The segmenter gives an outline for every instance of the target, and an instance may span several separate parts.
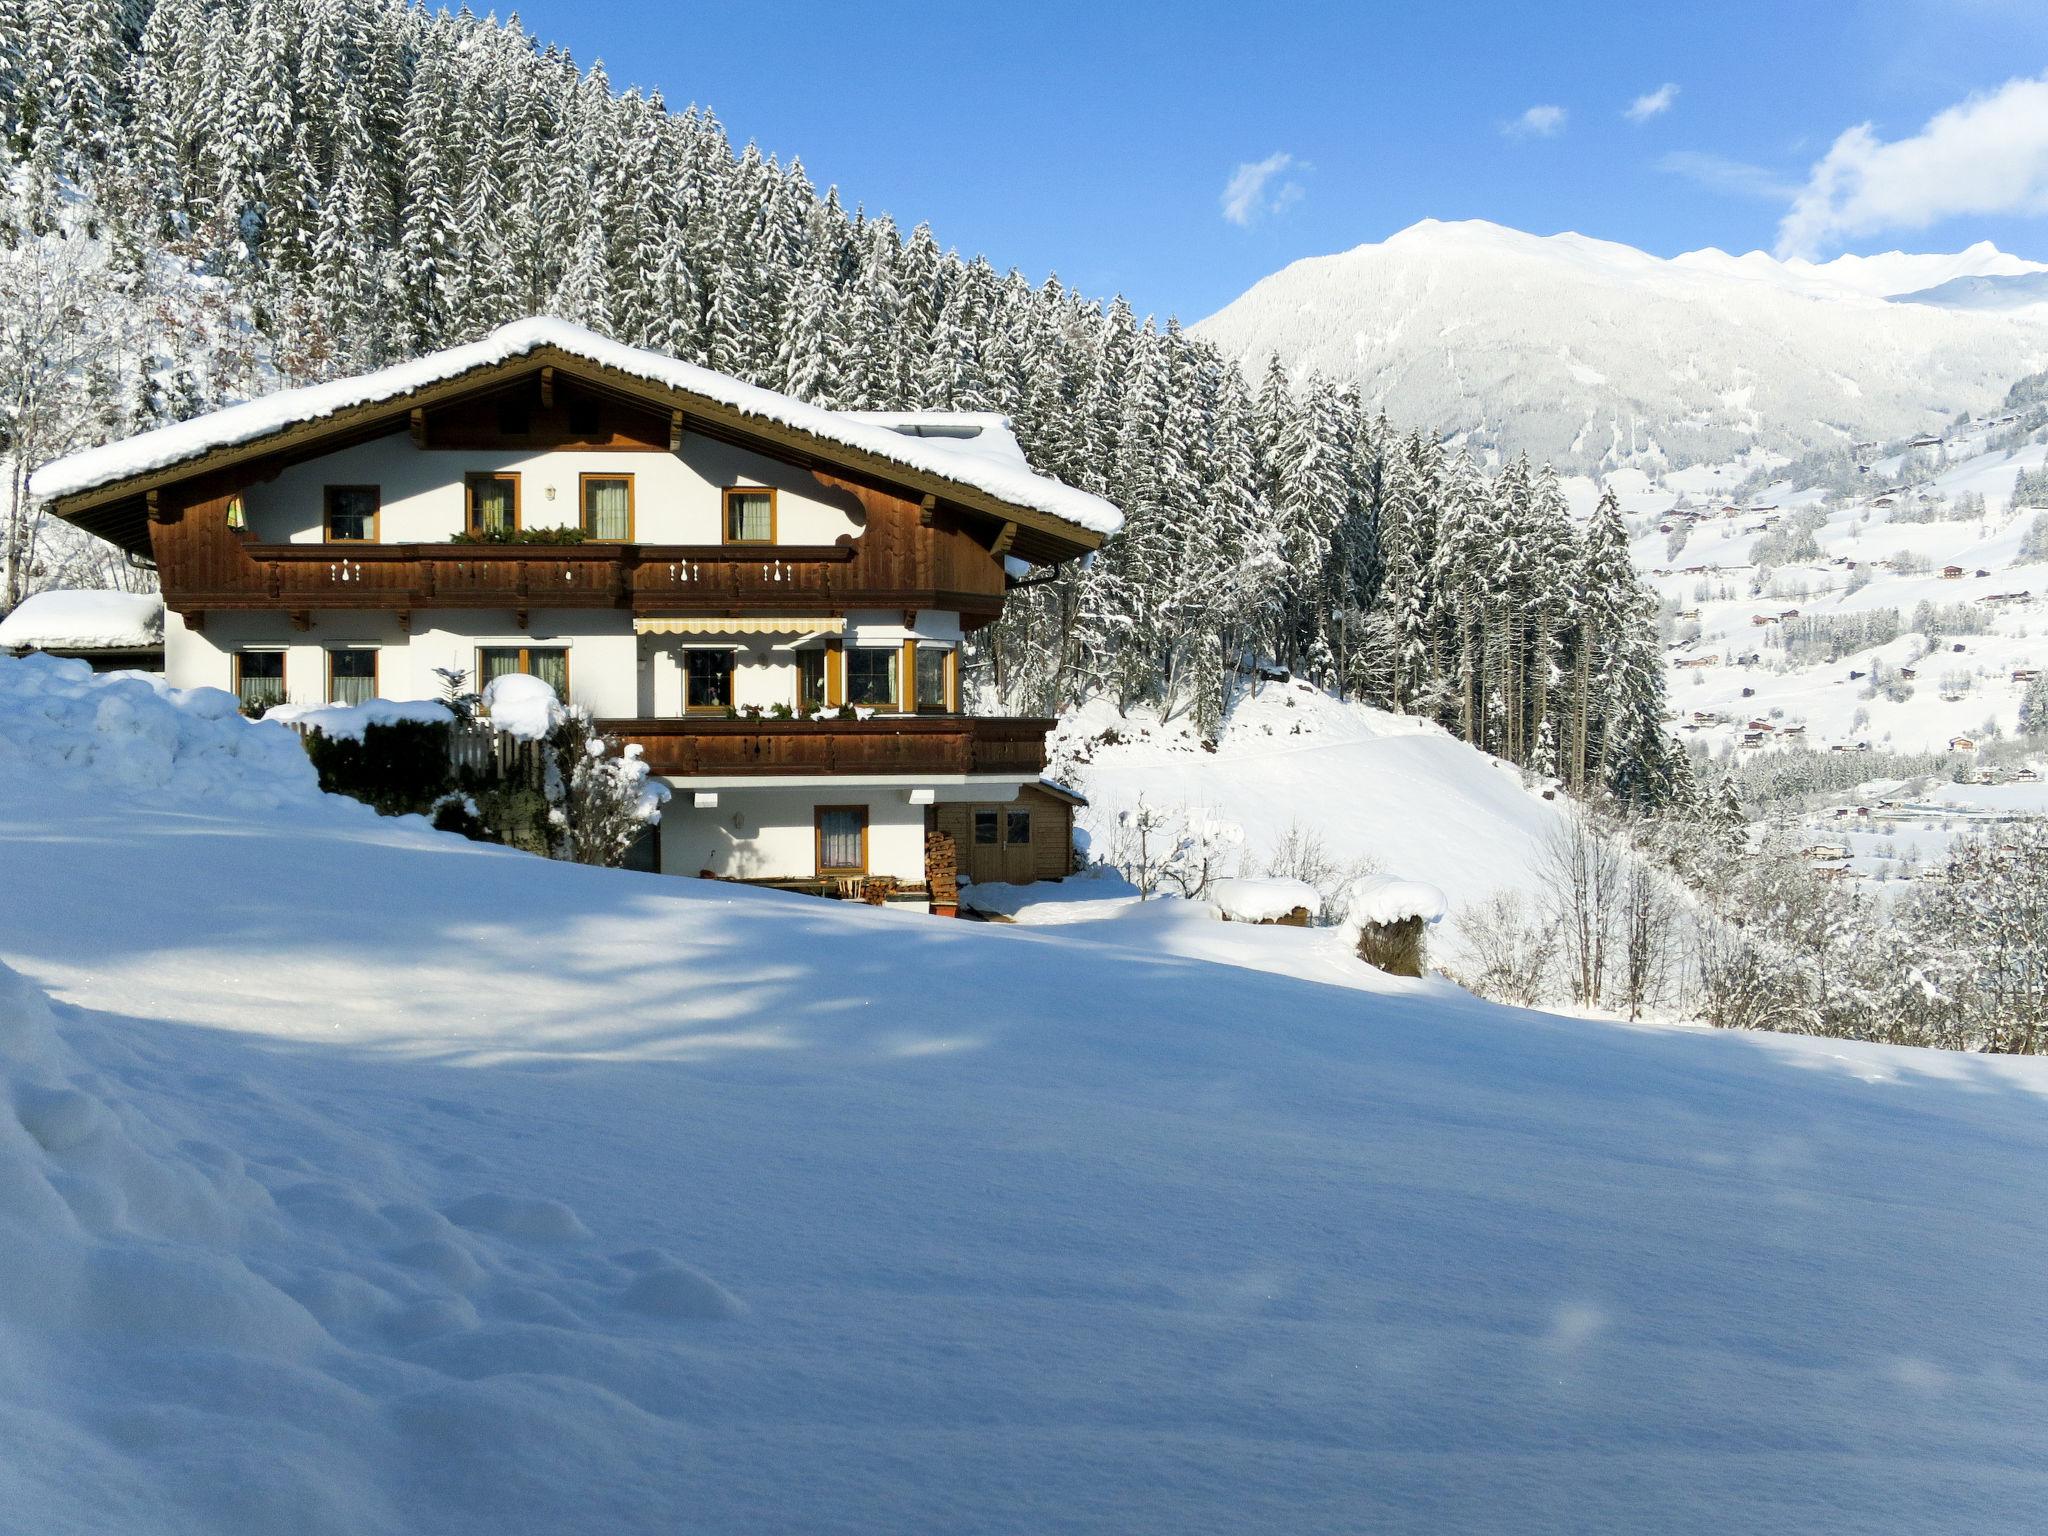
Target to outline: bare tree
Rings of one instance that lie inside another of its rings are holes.
[[[1583,1006],[1598,1005],[1604,993],[1619,906],[1623,859],[1617,846],[1589,810],[1574,804],[1546,835],[1539,848],[1539,868],[1544,879],[1547,916],[1557,930],[1566,977],[1573,1001]]]

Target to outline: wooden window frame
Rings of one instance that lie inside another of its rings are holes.
[[[817,877],[821,879],[868,874],[870,863],[870,844],[869,839],[871,819],[870,807],[863,805],[819,805],[814,808],[814,861]],[[852,813],[861,817],[860,848],[860,864],[858,868],[826,866],[823,857],[823,818],[831,813]]]
[[[696,647],[681,652],[682,694],[682,709],[685,716],[724,716],[736,710],[737,647]],[[726,665],[727,703],[714,705],[691,705],[690,700],[689,658],[701,655],[723,655]]]
[[[482,536],[484,532],[477,514],[474,488],[479,482],[505,480],[512,483],[512,533],[523,531],[523,475],[517,471],[481,471],[464,474],[465,503],[464,516],[464,530],[473,536]]]
[[[832,707],[832,675],[831,652],[822,646],[796,651],[794,707],[800,712],[806,708],[823,709]],[[819,666],[820,698],[814,703],[805,697],[805,669],[811,657],[817,657]]]
[[[722,544],[749,546],[772,545],[778,541],[779,525],[779,496],[775,486],[724,486],[721,495],[721,540]],[[769,500],[769,533],[766,539],[743,539],[732,536],[732,499],[739,495],[766,495]]]
[[[323,486],[323,542],[331,544],[372,544],[380,541],[381,510],[381,484],[331,484]],[[338,538],[333,532],[333,501],[337,492],[368,492],[375,503],[370,514],[368,534],[361,538]]]
[[[636,476],[634,472],[586,471],[578,475],[579,525],[588,541],[606,543],[631,543],[636,541]],[[587,498],[587,487],[592,480],[601,481],[619,480],[625,482],[627,499],[627,530],[623,538],[617,540],[599,539],[590,529],[590,510]]]
[[[346,645],[326,647],[325,652],[325,665],[326,679],[325,702],[331,705],[337,702],[334,697],[334,658],[340,654],[369,654],[372,661],[370,680],[372,698],[380,697],[381,679],[381,648],[373,646]]]
[[[1003,810],[1002,833],[1002,845],[1005,849],[1032,846],[1032,828],[1031,819],[1032,813],[1029,807],[1006,806]],[[1011,837],[1012,824],[1011,818],[1021,816],[1025,818],[1025,837],[1018,841]]]
[[[917,663],[922,649],[941,650],[941,646],[912,640],[905,644],[904,673],[908,682],[903,702],[905,712],[936,715],[958,713],[957,646],[946,645],[942,651],[945,658],[940,702],[928,706],[919,698]]]
[[[904,650],[893,646],[854,646],[842,651],[842,662],[848,651],[893,656],[895,673],[889,698],[883,703],[852,701],[850,697],[850,665],[842,674],[842,700],[862,708],[872,709],[879,713],[903,713],[902,703]]]
[[[571,648],[567,646],[543,645],[481,645],[476,647],[474,676],[477,681],[477,690],[480,694],[487,684],[484,674],[483,655],[495,651],[516,651],[520,659],[521,674],[532,675],[531,656],[535,651],[544,651],[552,654],[559,653],[563,659],[563,685],[560,702],[566,705],[569,701],[573,681],[571,673]]]
[[[278,656],[280,660],[278,683],[280,691],[279,704],[289,700],[289,649],[280,648],[259,648],[252,650],[238,650],[233,653],[232,682],[239,708],[248,702],[243,698],[243,666],[245,657],[252,654]]]
[[[969,846],[988,846],[1000,848],[1004,845],[1002,840],[1003,824],[1001,820],[1001,811],[992,807],[970,806],[968,814]],[[983,815],[994,819],[995,836],[988,843],[982,843],[978,837],[978,822]]]

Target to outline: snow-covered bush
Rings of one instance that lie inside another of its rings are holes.
[[[587,711],[573,707],[566,710],[547,736],[549,759],[546,782],[555,857],[587,864],[617,866],[644,829],[658,821],[670,790],[652,776],[637,744],[624,747],[597,731]]]

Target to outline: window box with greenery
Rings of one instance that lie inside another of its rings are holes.
[[[527,546],[556,547],[581,545],[587,541],[584,531],[576,527],[542,527],[530,529],[501,529],[479,533],[464,531],[451,535],[450,544],[480,546]]]

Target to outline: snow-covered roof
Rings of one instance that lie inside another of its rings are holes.
[[[29,596],[0,622],[0,649],[32,649],[58,651],[133,650],[161,647],[163,640],[163,603],[160,595],[97,590],[54,589]]]
[[[548,348],[660,386],[700,397],[739,414],[862,452],[924,475],[965,485],[997,500],[1105,536],[1121,528],[1122,514],[1104,499],[1030,470],[1002,416],[955,413],[849,413],[826,410],[659,353],[628,346],[566,321],[538,316],[508,324],[477,341],[366,374],[279,392],[54,461],[33,474],[29,492],[40,501],[69,496],[166,468],[352,408],[383,402]]]
[[[1295,879],[1246,877],[1215,880],[1210,887],[1209,897],[1230,919],[1246,922],[1272,922],[1300,908],[1315,916],[1321,912],[1322,899],[1315,887]]]

